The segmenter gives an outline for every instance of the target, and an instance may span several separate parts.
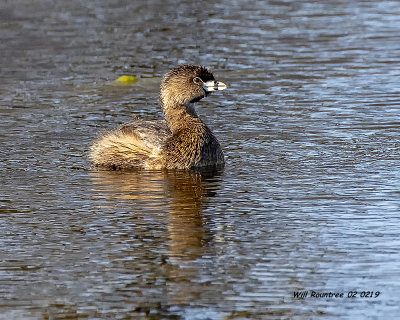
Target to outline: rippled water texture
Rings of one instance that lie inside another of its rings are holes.
[[[0,184],[0,319],[313,319],[393,319],[400,314],[400,220],[400,139],[400,1],[211,1],[87,1],[13,0],[0,3]],[[220,140],[226,156],[227,168],[218,172],[113,172],[92,169],[86,158],[89,146],[100,133],[136,116],[146,119],[162,117],[158,105],[158,89],[162,74],[183,61],[209,65],[216,76],[230,87],[198,104],[198,112]],[[294,298],[294,291],[343,292],[344,298]],[[131,85],[117,85],[112,81],[122,75],[135,75],[140,81]],[[365,291],[381,292],[377,298],[361,297]],[[357,291],[357,297],[348,298],[349,291]]]

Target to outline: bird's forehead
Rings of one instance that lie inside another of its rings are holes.
[[[197,76],[203,80],[205,82],[210,80],[214,80],[214,77],[210,70],[204,67],[203,67],[198,70]]]
[[[165,78],[165,82],[168,82],[173,79],[185,79],[189,78],[198,77],[204,82],[211,80],[215,80],[213,75],[211,71],[207,68],[203,66],[187,65],[182,65],[175,68],[168,73]]]

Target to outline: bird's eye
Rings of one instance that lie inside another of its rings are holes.
[[[203,83],[203,81],[198,77],[194,77],[193,80],[194,83],[198,85],[202,85]]]

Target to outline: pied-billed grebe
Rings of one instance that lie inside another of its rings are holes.
[[[115,130],[105,134],[91,147],[90,158],[94,165],[115,169],[133,168],[156,169],[166,168],[171,169],[187,169],[214,166],[222,166],[224,162],[224,157],[219,143],[211,131],[200,119],[195,112],[194,103],[202,99],[212,92],[227,89],[225,84],[215,80],[213,75],[206,67],[191,65],[179,65],[166,74],[162,81],[160,89],[160,98],[162,110],[165,116],[165,120],[156,120],[152,121],[136,120],[124,124]]]

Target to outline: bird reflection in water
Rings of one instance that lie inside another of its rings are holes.
[[[168,249],[166,263],[172,265],[168,272],[167,290],[169,298],[175,303],[182,304],[190,301],[203,291],[209,289],[207,284],[196,283],[199,276],[198,266],[195,261],[209,251],[209,243],[214,237],[210,230],[208,217],[202,213],[207,206],[208,200],[213,197],[221,186],[221,170],[193,171],[117,171],[95,170],[91,173],[96,194],[108,202],[104,207],[108,209],[113,208],[117,210],[129,208],[133,215],[132,219],[136,219],[135,214],[145,219],[134,227],[132,236],[137,236],[141,233],[151,231],[153,221],[158,224],[165,224],[164,234],[151,234],[156,242],[168,239]],[[156,244],[161,248],[165,248],[165,242]]]

